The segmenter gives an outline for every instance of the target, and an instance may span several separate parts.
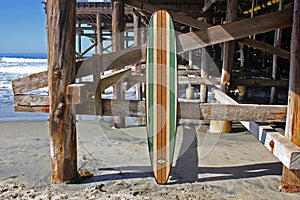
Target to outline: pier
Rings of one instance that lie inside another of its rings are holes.
[[[287,192],[300,191],[300,88],[299,77],[300,18],[299,14],[300,4],[297,0],[243,1],[234,0],[220,1],[212,0],[164,1],[150,0],[146,1],[128,0],[114,0],[110,3],[90,2],[80,2],[64,0],[48,0],[46,4],[48,43],[48,71],[13,80],[13,87],[16,111],[37,112],[50,112],[49,127],[51,143],[52,181],[57,183],[69,181],[77,178],[76,114],[115,116],[115,127],[120,128],[126,127],[125,118],[129,116],[141,118],[145,117],[145,104],[144,91],[146,83],[144,71],[146,54],[147,26],[152,13],[158,9],[167,9],[175,22],[175,29],[178,33],[177,39],[179,87],[185,89],[189,88],[194,94],[189,99],[185,93],[179,95],[179,120],[193,121],[208,120],[213,131],[230,132],[232,121],[239,121],[284,164],[281,186]],[[27,93],[42,87],[49,87],[49,96],[38,96]],[[285,123],[285,134],[277,132],[268,123]],[[114,100],[102,98],[103,92],[113,85]],[[134,88],[137,99],[126,99],[124,91]],[[82,41],[87,38],[91,42],[85,50]],[[213,68],[219,73],[211,73]],[[92,77],[88,81],[86,77]],[[263,126],[258,122],[264,122]]]

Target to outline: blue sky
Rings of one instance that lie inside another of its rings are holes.
[[[46,21],[46,17],[44,9],[44,4],[40,3],[44,0],[0,0],[0,53],[46,53],[47,51]]]

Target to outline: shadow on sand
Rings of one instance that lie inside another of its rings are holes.
[[[214,181],[231,180],[235,179],[259,177],[273,175],[281,175],[282,171],[282,164],[279,162],[274,162],[262,163],[247,165],[236,166],[220,167],[199,167],[198,164],[197,141],[196,132],[194,128],[184,130],[182,145],[180,152],[179,157],[176,161],[176,166],[171,169],[170,179],[169,184]],[[122,167],[99,168],[99,171],[103,173],[103,175],[94,176],[87,179],[81,183],[86,183],[129,179],[144,178],[149,178],[153,177],[153,174],[151,166],[120,166]],[[198,176],[202,174],[206,174],[204,177]]]

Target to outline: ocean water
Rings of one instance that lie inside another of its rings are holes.
[[[30,113],[26,112],[14,112],[14,97],[12,89],[12,80],[30,75],[31,74],[41,72],[47,70],[47,54],[0,54],[0,122],[17,121],[45,121],[49,119],[49,114],[45,113],[41,113],[33,112]],[[126,91],[125,95],[127,99],[136,99],[136,94],[134,88],[130,88],[132,89]],[[102,94],[103,98],[111,99],[113,98],[112,87],[110,87]],[[48,88],[43,88],[30,93],[42,95],[48,95]],[[90,117],[82,117],[82,115],[80,119],[90,119]]]
[[[14,105],[13,96],[12,86],[11,84],[13,79],[24,77],[34,73],[42,72],[47,70],[47,54],[0,54],[0,121],[27,121],[46,120],[49,114],[41,113],[32,113],[14,112],[13,105]],[[43,94],[47,93],[47,89],[46,88],[36,91],[37,94]]]

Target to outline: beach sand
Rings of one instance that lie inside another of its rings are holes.
[[[178,132],[173,167],[168,185],[157,185],[152,175],[147,146],[145,126],[134,126],[123,129],[112,129],[108,124],[98,120],[80,120],[77,124],[78,146],[78,166],[82,172],[92,172],[93,176],[78,184],[52,184],[49,179],[51,174],[48,131],[48,122],[0,122],[0,199],[248,199],[300,199],[300,194],[289,194],[281,192],[278,188],[280,182],[282,165],[272,154],[238,123],[235,124],[233,133],[213,134],[207,134],[207,125],[183,124],[178,127]]]

